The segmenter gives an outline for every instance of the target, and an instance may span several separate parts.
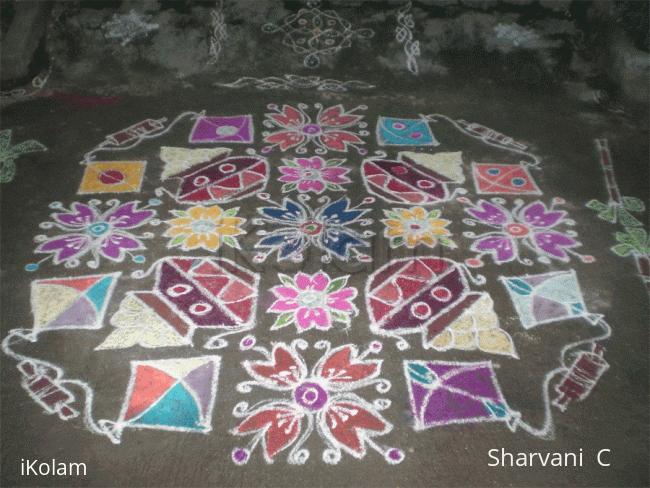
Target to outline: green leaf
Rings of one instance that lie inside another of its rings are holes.
[[[639,246],[643,246],[644,245],[647,238],[647,235],[644,229],[638,228],[625,228],[626,232],[637,242]]]
[[[625,208],[618,208],[618,215],[620,223],[626,227],[635,226],[640,226],[643,224],[631,215]]]
[[[327,183],[326,188],[333,191],[342,191],[343,189],[340,185],[332,183]]]
[[[231,247],[238,249],[241,249],[237,240],[229,236],[223,236],[223,241]]]
[[[395,247],[401,246],[404,242],[404,241],[403,237],[399,236],[401,237],[396,237],[391,241],[391,245]]]
[[[438,240],[444,245],[454,248],[456,247],[456,244],[452,241],[444,237],[438,237]]]
[[[2,153],[7,150],[10,146],[11,137],[12,131],[9,129],[5,130],[0,131],[0,153]]]
[[[239,209],[239,207],[235,208],[232,208],[228,210],[222,214],[222,217],[230,217],[235,216]]]
[[[290,167],[294,168],[298,168],[301,166],[294,161],[290,159],[283,159],[283,162],[287,164]]]
[[[297,286],[294,281],[293,279],[288,276],[283,274],[279,274],[279,277],[282,282],[287,285],[292,287],[297,288]]]
[[[9,151],[17,155],[24,153],[40,151],[45,151],[48,149],[44,145],[34,140],[30,140],[21,143],[11,148]]]
[[[615,236],[615,239],[619,242],[633,247],[637,247],[638,243],[636,241],[632,236],[622,232],[617,232]],[[625,229],[629,232],[630,229]]]
[[[169,245],[171,247],[180,245],[186,238],[188,236],[184,235],[180,235],[176,237]]]
[[[396,220],[400,220],[400,217],[398,216],[394,213],[390,211],[384,210],[384,213],[389,217]]]
[[[587,207],[594,210],[601,211],[605,210],[610,207],[606,205],[594,199],[590,201],[586,204],[586,208]]]
[[[332,317],[336,320],[343,322],[347,322],[348,321],[348,317],[346,314],[332,310],[331,313]]]
[[[288,325],[293,322],[294,315],[292,312],[288,312],[281,315],[277,318],[275,322],[272,326],[270,330],[276,330],[284,327]]]
[[[332,167],[337,166],[341,164],[346,160],[342,159],[332,159],[325,162],[325,167]]]
[[[604,211],[598,214],[598,217],[602,219],[613,223],[616,219],[616,212],[614,207],[606,207],[608,208]]]
[[[620,244],[613,246],[611,249],[614,253],[622,257],[626,256],[634,249],[632,246],[625,244]]]
[[[430,212],[426,218],[427,219],[436,219],[439,217],[440,213],[440,211],[438,210],[434,210]]]
[[[186,213],[187,212],[176,210],[170,210],[170,214],[171,212],[174,216],[182,218],[190,216]]]
[[[641,199],[634,197],[623,197],[623,201],[624,207],[628,210],[636,212],[642,212],[646,209],[644,203]]]
[[[342,287],[346,285],[348,277],[347,276],[345,277],[338,278],[334,280],[332,280],[332,281],[326,290],[327,293],[331,293],[336,291],[342,288]]]

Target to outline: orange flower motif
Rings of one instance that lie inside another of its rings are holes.
[[[381,220],[386,226],[384,232],[384,236],[390,239],[390,244],[391,248],[395,248],[405,244],[409,248],[413,248],[421,242],[430,247],[434,247],[438,241],[449,247],[454,248],[457,246],[451,241],[445,237],[452,234],[445,228],[451,221],[438,218],[440,214],[440,210],[434,210],[426,215],[424,209],[420,207],[414,207],[410,209],[400,209],[384,210],[385,215],[390,218]]]
[[[223,242],[232,247],[240,249],[240,245],[233,236],[245,233],[239,226],[247,220],[236,217],[239,208],[230,209],[224,212],[218,205],[207,208],[200,206],[195,206],[186,211],[171,211],[177,218],[164,222],[172,226],[164,235],[175,238],[169,242],[168,247],[180,246],[184,251],[196,248],[203,248],[207,250],[217,250]]]

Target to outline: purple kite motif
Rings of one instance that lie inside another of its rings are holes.
[[[494,375],[491,361],[473,362],[458,362],[405,360],[403,364],[409,393],[409,397],[414,420],[414,429],[418,431],[433,427],[455,424],[504,421],[514,433],[519,422],[520,414],[510,409],[505,400]]]

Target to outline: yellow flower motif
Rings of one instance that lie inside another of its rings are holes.
[[[390,244],[392,248],[398,247],[404,244],[409,248],[413,248],[421,242],[430,247],[434,247],[438,241],[451,248],[457,247],[453,242],[445,237],[451,235],[445,227],[450,221],[438,218],[441,212],[435,209],[426,215],[424,208],[418,207],[414,207],[410,209],[402,209],[384,210],[385,215],[390,218],[381,220],[386,226],[384,233],[385,237],[390,238]]]
[[[177,218],[165,222],[172,226],[164,235],[170,237],[176,237],[168,244],[168,248],[180,245],[183,250],[188,250],[200,247],[209,250],[215,250],[220,246],[222,241],[232,247],[240,249],[239,243],[232,237],[246,232],[238,227],[247,220],[235,216],[239,208],[230,209],[225,212],[218,206],[207,207],[195,206],[186,211],[171,211]]]

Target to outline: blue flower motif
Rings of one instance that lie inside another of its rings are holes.
[[[254,257],[255,262],[263,262],[272,252],[277,251],[278,261],[290,259],[299,263],[303,258],[302,252],[309,246],[314,246],[325,253],[320,259],[324,262],[330,262],[333,256],[347,262],[353,257],[360,261],[371,261],[371,257],[360,252],[357,248],[368,248],[371,244],[365,239],[375,234],[370,231],[359,232],[349,227],[351,224],[370,225],[373,219],[360,219],[369,209],[350,208],[350,199],[343,198],[331,203],[327,196],[318,200],[322,205],[314,210],[304,202],[309,199],[301,195],[301,204],[285,197],[281,205],[273,202],[276,206],[257,208],[261,217],[253,222],[259,225],[270,224],[279,226],[272,231],[258,230],[258,235],[266,236],[254,245],[262,252]],[[366,198],[362,203],[372,203],[373,198]]]

